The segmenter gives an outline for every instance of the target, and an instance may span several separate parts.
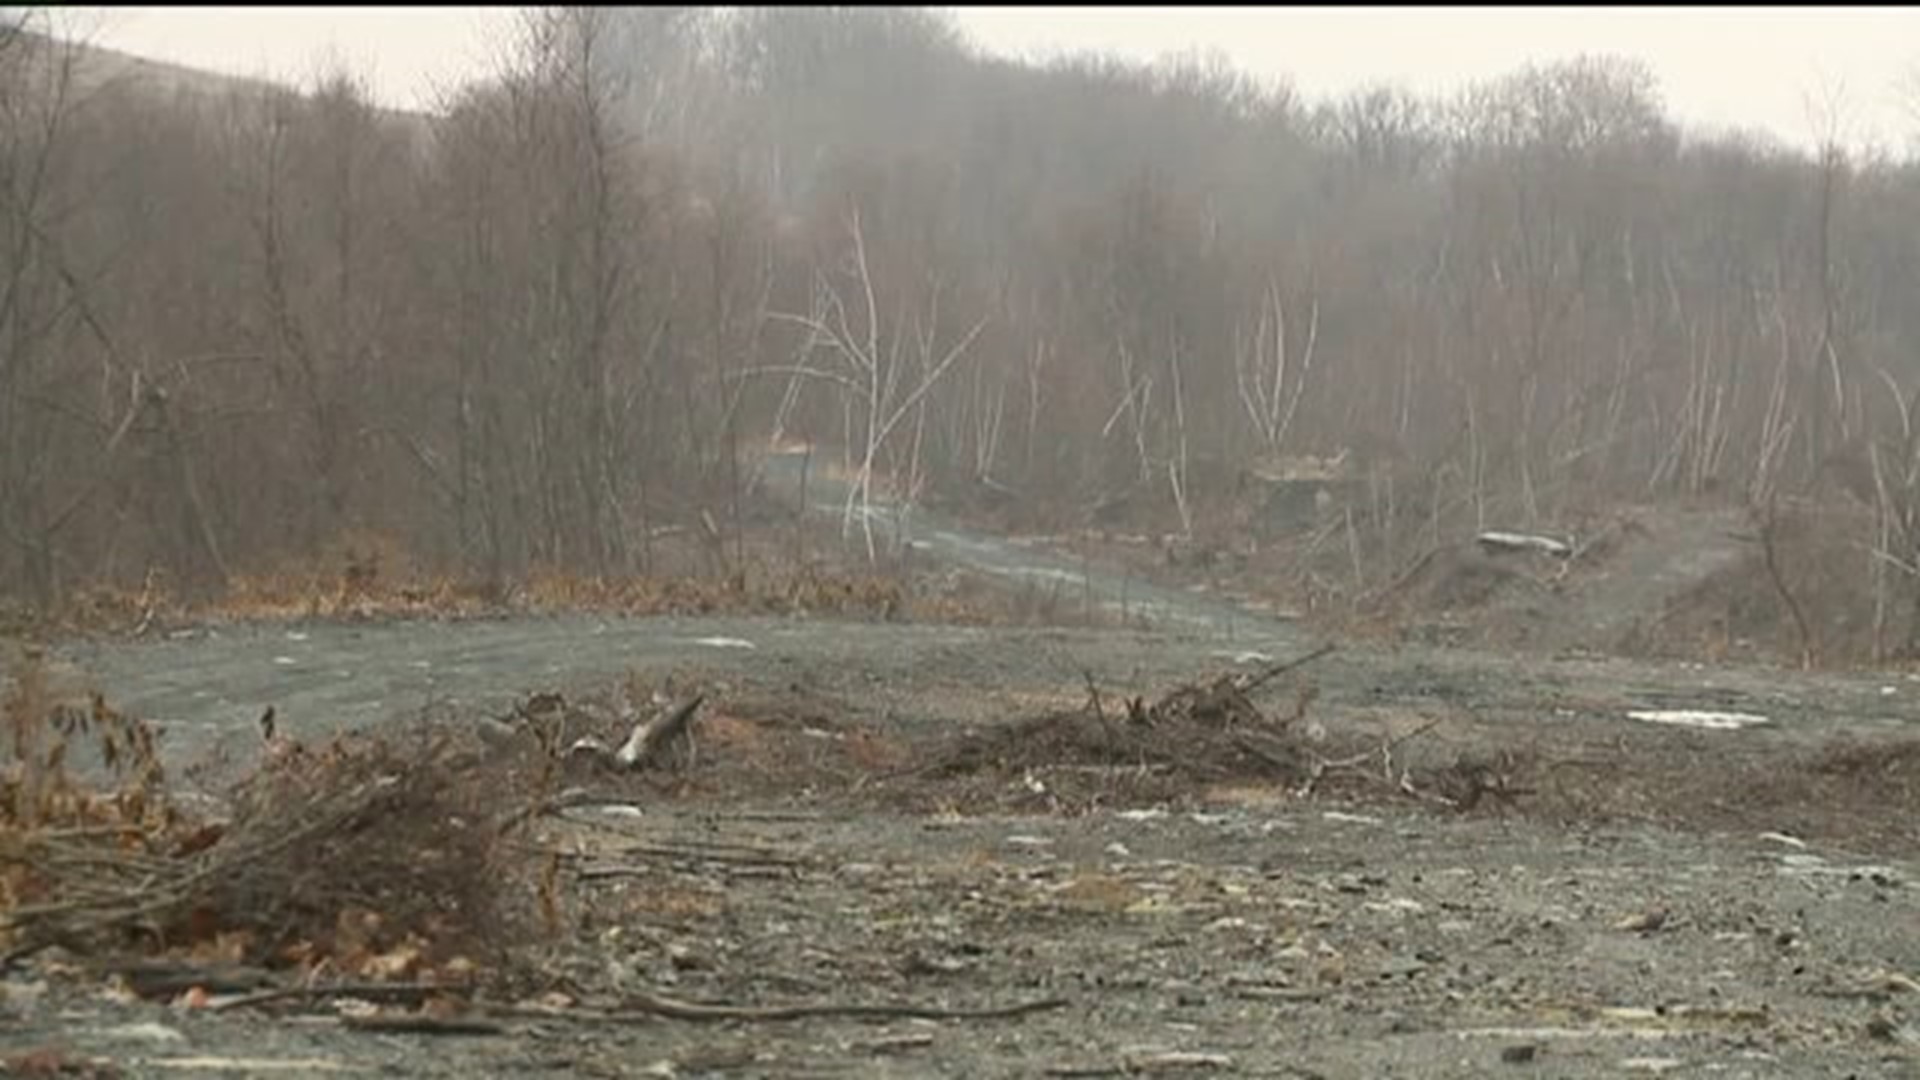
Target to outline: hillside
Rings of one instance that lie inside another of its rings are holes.
[[[137,94],[161,101],[184,97],[210,101],[283,92],[301,92],[301,88],[267,79],[221,73],[138,55],[80,40],[52,40],[31,31],[20,31],[26,47],[20,51],[41,60],[60,58],[71,65],[71,92],[80,99],[110,91]],[[381,119],[416,134],[426,132],[432,118],[423,113],[380,106],[374,108]]]

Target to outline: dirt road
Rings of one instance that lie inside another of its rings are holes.
[[[133,1075],[179,1075],[195,1061],[252,1059],[278,1076],[397,1070],[408,1075],[981,1076],[1188,1074],[1311,1077],[1613,1076],[1668,1072],[1739,1077],[1920,1076],[1920,871],[1911,860],[1911,805],[1870,806],[1866,830],[1792,802],[1729,816],[1720,804],[1807,749],[1845,736],[1881,746],[1920,733],[1920,678],[1885,674],[1827,674],[1353,644],[1312,665],[1312,717],[1342,735],[1441,724],[1410,756],[1541,747],[1551,760],[1601,753],[1605,819],[1555,821],[1529,812],[1437,813],[1413,801],[1300,799],[1284,791],[1194,792],[1174,804],[1110,801],[1073,813],[926,815],[848,801],[829,784],[741,785],[592,825],[610,849],[690,852],[636,864],[631,876],[577,884],[580,919],[595,986],[650,985],[703,1001],[902,1001],[964,1008],[1057,997],[1061,1009],[1013,1020],[816,1019],[773,1025],[514,1023],[506,1037],[438,1042],[82,998],[14,1006],[0,1050],[53,1044],[114,1059]],[[877,731],[919,748],[956,728],[1019,717],[1083,693],[1087,678],[1111,694],[1146,693],[1205,674],[1302,654],[1315,644],[1300,627],[1171,589],[1152,591],[1098,572],[1080,588],[1160,605],[1159,630],[1046,630],[747,618],[535,620],[202,628],[159,642],[66,642],[53,650],[60,683],[91,686],[162,727],[167,754],[182,763],[219,746],[245,758],[265,706],[297,737],[406,717],[432,701],[495,714],[527,691],[602,685],[631,672],[700,683],[733,722],[806,741]],[[922,522],[932,553],[1011,576],[1078,572],[1008,543]],[[1670,785],[1701,783],[1699,821],[1639,818],[1635,799],[1674,805]],[[1744,714],[1752,726],[1676,730],[1645,719],[1683,710]],[[699,856],[718,849],[780,852],[768,866]],[[1035,778],[1012,777],[1001,806],[1018,805]],[[701,760],[727,764],[725,742]]]
[[[1074,690],[1087,672],[1113,688],[1165,686],[1200,674],[1304,652],[1312,644],[1297,630],[1275,623],[1229,635],[1163,631],[1009,629],[767,619],[611,619],[567,617],[537,620],[210,628],[167,641],[68,643],[53,650],[69,686],[95,685],[117,703],[159,725],[170,752],[185,760],[225,741],[242,748],[257,741],[252,722],[271,704],[289,730],[314,734],[414,714],[431,702],[499,712],[518,694],[611,681],[631,671],[658,674],[690,666],[773,685],[825,672],[860,683],[876,707],[891,707],[903,723],[933,725],[978,718],[1019,695]],[[1585,718],[1633,725],[1629,711],[1693,709],[1751,713],[1767,718],[1769,730],[1729,733],[1746,738],[1805,740],[1920,732],[1920,679],[1600,660],[1539,660],[1422,646],[1387,650],[1351,646],[1315,666],[1322,704],[1333,709],[1455,710],[1485,723],[1510,724],[1519,738],[1535,727]],[[978,704],[918,712],[905,703],[936,686],[976,691]]]
[[[69,643],[54,650],[69,688],[90,685],[163,728],[175,754],[194,755],[226,739],[250,746],[253,720],[270,704],[287,723],[330,731],[413,713],[432,703],[498,711],[518,694],[685,667],[738,672],[769,684],[825,670],[856,679],[904,722],[933,725],[986,715],[992,702],[1079,686],[1088,673],[1103,683],[1144,690],[1193,677],[1202,671],[1304,652],[1317,643],[1296,623],[1212,595],[1146,584],[1131,575],[972,532],[929,513],[873,508],[881,533],[903,525],[921,556],[1012,582],[1045,580],[1154,626],[1154,631],[1013,629],[765,619],[626,619],[579,616],[495,621],[211,627],[185,631],[166,641]],[[1770,669],[1545,657],[1411,645],[1392,648],[1350,647],[1315,668],[1324,704],[1333,708],[1455,710],[1483,722],[1512,724],[1518,738],[1537,726],[1583,718],[1629,723],[1630,710],[1718,710],[1758,714],[1769,721],[1767,736],[1799,741],[1920,731],[1920,675],[1807,675]],[[765,476],[777,495],[804,500],[812,514],[837,520],[849,488],[813,469],[802,484],[803,458],[785,454],[768,460]],[[971,691],[980,702],[968,716],[904,707],[911,690],[936,684]],[[1630,566],[1625,576],[1656,582],[1661,567]],[[1642,583],[1647,605],[1658,605],[1659,592]],[[1630,586],[1616,580],[1606,590],[1617,595]]]

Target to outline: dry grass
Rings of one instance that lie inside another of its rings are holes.
[[[156,584],[140,590],[94,587],[78,592],[54,619],[19,622],[19,630],[59,634],[141,635],[208,622],[454,620],[585,613],[625,617],[722,615],[845,618],[990,626],[1106,625],[1119,621],[1103,609],[1087,610],[1078,589],[1027,582],[1011,585],[956,571],[925,575],[896,567],[841,569],[769,557],[726,579],[707,576],[592,577],[542,569],[514,586],[448,577],[417,576],[399,580],[347,571],[297,571],[236,577],[222,596],[191,602]]]
[[[851,616],[889,619],[914,617],[920,604],[902,580],[875,573],[840,573],[804,566],[758,566],[729,580],[686,577],[591,577],[542,569],[515,586],[443,576],[393,580],[347,571],[287,572],[236,577],[222,596],[191,602],[162,587],[133,590],[97,586],[78,592],[61,612],[38,628],[64,633],[142,634],[166,627],[209,621],[456,619],[584,612],[626,616],[750,614]],[[946,608],[944,602],[931,598],[925,605],[930,615]]]
[[[1012,586],[983,576],[894,560],[869,565],[856,558],[803,556],[790,529],[765,525],[750,533],[744,559],[729,551],[721,555],[698,535],[687,531],[654,541],[652,574],[595,576],[542,566],[511,583],[439,573],[410,556],[394,542],[375,536],[357,536],[332,545],[316,560],[234,575],[220,595],[195,599],[160,574],[150,574],[136,587],[95,585],[75,590],[52,618],[31,620],[22,612],[13,621],[19,629],[56,634],[145,634],[203,622],[420,619],[444,620],[581,613],[638,617],[720,615],[818,616],[985,625],[1078,625],[1110,622],[1108,615],[1086,611],[1079,590],[1024,582]]]

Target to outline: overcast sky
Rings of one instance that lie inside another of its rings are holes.
[[[1850,143],[1905,148],[1920,130],[1919,95],[1904,92],[1920,62],[1920,8],[1879,7],[1399,8],[974,8],[955,9],[960,22],[976,41],[996,52],[1028,56],[1090,48],[1144,59],[1191,48],[1220,50],[1238,66],[1262,76],[1287,76],[1302,93],[1317,95],[1388,80],[1424,91],[1442,91],[1528,63],[1599,51],[1644,59],[1656,73],[1672,114],[1687,124],[1758,128],[1800,146],[1813,139],[1809,104],[1839,100]],[[312,73],[322,58],[336,58],[365,75],[382,101],[405,108],[429,105],[434,88],[455,84],[483,69],[514,9],[473,7],[134,8],[80,9],[80,24],[96,42],[134,53],[232,73],[296,78]]]

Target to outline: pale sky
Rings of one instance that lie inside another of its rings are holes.
[[[1472,80],[1586,52],[1619,54],[1646,60],[1658,78],[1672,116],[1693,125],[1757,128],[1801,147],[1814,139],[1809,104],[1838,100],[1850,144],[1906,148],[1920,133],[1920,93],[1903,93],[1920,67],[1920,8],[1882,7],[1646,7],[1046,8],[977,7],[953,9],[973,39],[994,52],[1024,56],[1091,48],[1145,60],[1191,48],[1220,50],[1237,66],[1261,77],[1285,76],[1310,97],[1385,81],[1424,91],[1448,91]],[[515,9],[504,7],[368,7],[143,8],[74,8],[94,42],[137,54],[232,73],[296,79],[312,73],[323,58],[337,58],[366,77],[378,98],[396,107],[429,108],[434,88],[455,85],[484,69]]]

